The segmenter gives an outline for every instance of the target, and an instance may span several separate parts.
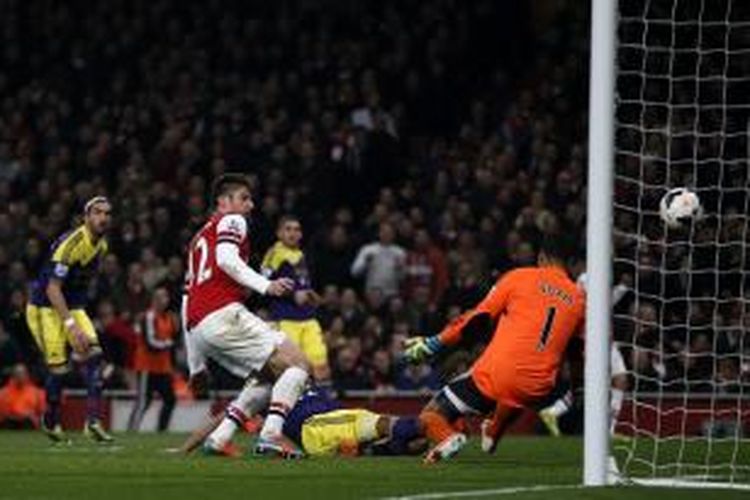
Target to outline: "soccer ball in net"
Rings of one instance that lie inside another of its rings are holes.
[[[703,214],[703,209],[698,195],[694,192],[686,188],[681,187],[669,190],[662,198],[660,202],[660,216],[667,226],[674,228],[679,228],[687,225],[692,221],[700,219]]]

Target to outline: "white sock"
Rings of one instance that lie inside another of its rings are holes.
[[[207,441],[212,448],[221,448],[231,441],[232,438],[238,427],[238,424],[230,418],[224,416],[224,418],[216,429],[208,436]]]
[[[611,388],[610,411],[610,435],[614,434],[615,429],[624,398],[624,391],[616,388]]]
[[[272,389],[268,415],[265,420],[260,436],[264,438],[272,437],[281,434],[287,413],[294,405],[301,394],[307,381],[309,376],[308,372],[298,367],[293,366],[286,369],[276,381]]]
[[[230,442],[234,434],[246,419],[257,413],[267,405],[271,391],[269,385],[258,385],[255,380],[249,380],[235,399],[229,404],[226,410],[226,415],[217,428],[211,433],[207,439],[211,447],[220,448]]]
[[[557,418],[559,418],[570,410],[572,403],[572,393],[568,390],[562,397],[557,400],[550,406],[544,409],[543,411],[548,411],[553,414]]]
[[[242,410],[247,418],[249,418],[258,413],[268,406],[271,395],[271,388],[270,384],[265,384],[261,385],[253,380],[246,383],[246,384],[233,402],[233,404]]]

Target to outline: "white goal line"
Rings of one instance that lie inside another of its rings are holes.
[[[469,490],[449,492],[442,492],[418,494],[392,497],[385,497],[380,500],[432,500],[454,498],[477,497],[486,496],[509,495],[520,493],[580,489],[585,487],[579,484],[577,485],[549,485],[508,487],[493,489]]]

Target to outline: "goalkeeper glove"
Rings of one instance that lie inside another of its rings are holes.
[[[443,345],[439,338],[436,336],[425,337],[420,336],[406,339],[405,344],[404,356],[407,361],[414,363],[423,361],[425,359],[434,355],[442,349]]]

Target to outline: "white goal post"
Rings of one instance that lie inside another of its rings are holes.
[[[592,0],[588,164],[587,288],[583,484],[591,487],[613,483],[710,488],[725,487],[750,490],[750,163],[750,2],[743,0]],[[697,193],[706,215],[679,228],[667,227],[659,217],[659,200],[669,190],[681,186]],[[624,435],[610,444],[610,334],[622,350],[631,384],[615,432]],[[612,286],[627,286],[629,299],[612,310]]]
[[[609,341],[611,301],[611,275],[612,253],[611,244],[613,172],[614,158],[614,79],[616,16],[616,0],[592,0],[589,119],[588,126],[588,163],[587,240],[587,293],[586,318],[584,439],[584,484],[588,486],[601,486],[606,484],[609,452],[608,419],[610,377],[602,375],[609,373]]]

